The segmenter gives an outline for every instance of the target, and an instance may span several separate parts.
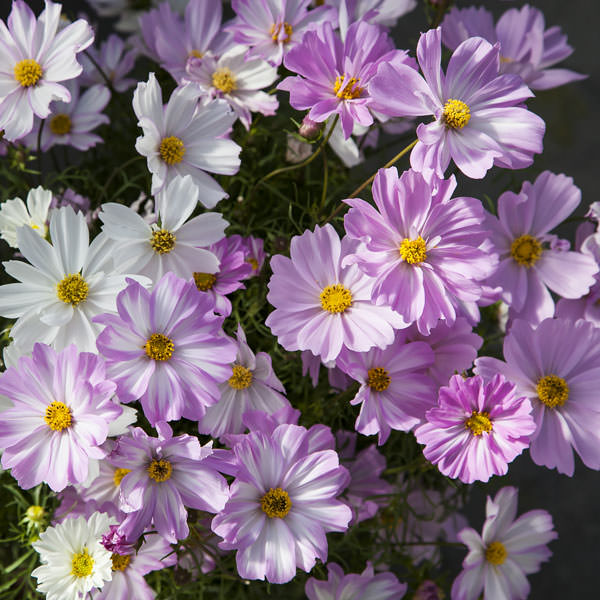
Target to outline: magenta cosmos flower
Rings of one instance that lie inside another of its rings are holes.
[[[497,269],[485,283],[502,288],[502,298],[510,307],[509,317],[522,318],[534,324],[554,315],[554,302],[549,289],[565,298],[576,299],[586,294],[594,283],[598,265],[592,256],[562,249],[567,243],[548,233],[570,215],[581,202],[581,191],[573,183],[572,178],[545,171],[536,178],[534,183],[524,182],[519,195],[509,191],[503,193],[498,200],[498,218],[488,215],[485,224],[491,232],[493,250],[499,254],[500,262]]]
[[[383,348],[394,341],[394,330],[407,325],[399,315],[386,306],[376,306],[372,301],[374,280],[361,272],[356,265],[343,267],[343,257],[357,245],[345,238],[341,241],[331,224],[323,227],[316,226],[314,232],[308,230],[291,240],[290,251],[291,259],[277,254],[271,260],[272,276],[269,282],[268,301],[276,308],[267,318],[266,323],[285,350],[309,350],[325,362],[336,359],[343,347],[360,352],[366,351],[375,346]]]
[[[230,365],[235,359],[236,347],[233,341],[222,333],[222,318],[214,314],[214,305],[209,295],[199,295],[194,285],[167,272],[157,283],[151,293],[136,282],[128,278],[128,286],[117,297],[117,315],[102,314],[95,319],[106,327],[98,337],[97,344],[99,351],[106,359],[108,372],[116,383],[119,399],[125,403],[140,399],[145,415],[153,426],[157,421],[169,421],[184,418],[198,421],[204,414],[207,406],[215,404],[221,396],[218,385],[232,375]]]
[[[500,43],[500,72],[518,74],[530,88],[540,90],[552,88],[587,77],[567,69],[548,68],[569,56],[574,50],[566,43],[566,36],[562,34],[560,27],[555,26],[545,30],[545,22],[543,12],[526,4],[519,9],[513,7],[502,14],[495,27],[492,14],[483,7],[453,8],[446,15],[442,24],[442,42],[453,51],[462,42],[470,37],[479,36],[493,43]]]
[[[587,467],[600,470],[600,406],[598,402],[598,383],[600,375],[600,331],[590,323],[581,320],[574,322],[563,319],[544,319],[535,330],[528,322],[520,320],[515,321],[504,341],[504,362],[490,357],[482,357],[476,360],[476,372],[486,379],[499,372],[517,385],[517,392],[529,398],[533,407],[533,415],[537,428],[531,439],[530,454],[535,463],[572,476],[574,471],[573,448]]]
[[[325,122],[331,115],[339,114],[345,139],[350,137],[355,123],[367,127],[373,124],[373,117],[369,109],[372,100],[369,90],[369,83],[375,75],[380,64],[388,63],[416,68],[415,60],[409,58],[406,51],[395,50],[393,43],[382,28],[363,21],[359,21],[350,25],[344,42],[334,33],[331,23],[325,22],[314,31],[307,32],[299,45],[288,52],[284,59],[285,67],[299,76],[289,77],[279,84],[278,89],[290,91],[290,104],[297,110],[310,110],[307,117],[317,122]]]
[[[532,510],[515,519],[517,512],[517,489],[513,487],[505,487],[498,492],[493,500],[488,496],[486,508],[486,518],[481,535],[471,528],[465,528],[459,534],[459,539],[468,547],[469,552],[463,563],[463,570],[453,583],[451,596],[453,600],[478,600],[483,592],[485,598],[497,600],[524,600],[529,597],[530,586],[525,576],[539,571],[541,563],[547,561],[552,554],[546,545],[558,537],[554,530],[551,516],[546,510]]]
[[[88,23],[81,18],[58,31],[60,21],[61,5],[47,0],[38,20],[24,0],[14,0],[8,20],[8,27],[0,21],[0,124],[6,138],[12,142],[32,131],[34,114],[44,120],[50,113],[50,104],[53,100],[70,101],[70,93],[60,82],[77,77],[82,71],[82,66],[76,61],[76,54],[82,51],[92,43],[94,35]]]
[[[89,459],[100,459],[106,457],[106,451],[101,446],[108,436],[109,424],[121,414],[122,408],[111,400],[117,386],[106,378],[104,363],[98,356],[90,353],[79,353],[73,344],[59,353],[45,344],[35,344],[31,357],[21,356],[17,365],[9,368],[0,377],[0,393],[9,399],[13,405],[0,412],[0,448],[4,450],[2,464],[3,469],[11,469],[21,488],[28,489],[45,481],[57,493],[72,483],[81,483],[87,479]]]
[[[472,198],[450,198],[457,184],[454,176],[447,180],[439,179],[433,174],[428,180],[420,173],[410,170],[398,177],[396,167],[379,170],[372,186],[376,209],[364,200],[354,199],[344,201],[352,207],[345,217],[344,224],[348,236],[363,242],[342,264],[356,263],[368,275],[374,277],[373,298],[378,303],[391,306],[408,323],[415,321],[420,332],[427,334],[442,318],[450,326],[465,306],[472,307],[484,294],[480,281],[489,276],[496,265],[496,256],[482,247],[489,235],[481,225],[485,212],[479,200]]]
[[[185,507],[215,513],[222,510],[228,498],[228,485],[223,476],[216,472],[211,462],[204,460],[212,454],[212,442],[202,447],[197,438],[186,434],[174,437],[168,424],[159,421],[156,426],[159,438],[150,437],[140,428],[133,429],[131,437],[120,437],[116,450],[110,456],[111,463],[121,469],[128,469],[120,483],[120,509],[129,514],[119,527],[118,532],[124,535],[132,542],[138,539],[148,525],[153,521],[156,529],[166,540],[173,543],[188,536],[187,513]]]
[[[524,168],[532,163],[534,154],[541,152],[545,125],[542,119],[525,108],[522,103],[533,94],[518,75],[499,75],[499,45],[493,46],[483,38],[471,38],[461,43],[452,55],[445,76],[441,69],[441,29],[437,28],[421,35],[417,49],[417,56],[425,78],[409,66],[382,64],[370,87],[371,94],[377,99],[376,109],[391,116],[415,116],[434,115],[435,121],[418,125],[417,132],[419,141],[411,153],[411,165],[415,170],[422,171],[432,169],[441,177],[452,159],[465,176],[481,179],[493,165],[511,169]]]
[[[379,434],[378,443],[383,445],[389,437],[391,430],[409,431],[424,420],[426,411],[435,405],[436,395],[436,388],[432,380],[424,372],[433,364],[434,354],[430,347],[424,342],[405,343],[401,335],[394,342],[383,350],[375,348],[363,353],[344,351],[340,354],[337,364],[343,371],[362,384],[351,404],[360,404],[361,408],[355,424],[356,430],[363,435]]]
[[[459,374],[451,378],[448,387],[440,387],[438,405],[426,413],[427,422],[416,429],[415,434],[418,442],[425,445],[423,452],[426,458],[438,467],[443,474],[453,478],[458,478],[465,483],[471,483],[476,480],[487,481],[493,474],[502,475],[507,472],[508,466],[529,444],[529,439],[536,429],[531,413],[532,407],[528,399],[517,394],[515,385],[507,381],[501,374],[496,374],[488,383],[478,376],[465,379]]]
[[[285,583],[295,576],[297,567],[309,572],[318,558],[325,563],[327,556],[326,531],[345,531],[352,516],[350,508],[336,498],[348,482],[348,471],[339,465],[338,457],[334,450],[309,451],[309,432],[303,427],[292,425],[280,425],[269,435],[259,432],[252,432],[234,448],[237,464],[236,478],[231,487],[231,496],[224,509],[212,521],[212,530],[224,539],[219,546],[224,549],[237,549],[236,562],[240,577],[248,579],[265,579],[273,583]]]

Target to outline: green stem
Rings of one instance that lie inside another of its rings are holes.
[[[323,153],[322,158],[323,156],[323,164],[324,174],[321,201],[318,214],[322,211],[325,204],[326,199],[327,195],[328,179],[328,166],[326,153]]]
[[[107,197],[108,188],[110,184],[116,175],[118,173],[124,170],[128,166],[133,163],[146,157],[139,155],[127,161],[120,166],[114,169],[101,190],[99,199],[100,201],[105,197]]]

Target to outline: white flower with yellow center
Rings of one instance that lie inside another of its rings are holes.
[[[49,209],[52,199],[52,192],[40,187],[30,189],[27,196],[26,203],[19,198],[10,199],[3,202],[0,208],[0,236],[11,246],[15,248],[18,247],[16,229],[23,226],[29,226],[43,238],[47,232],[47,223]]]
[[[47,343],[60,350],[75,342],[80,351],[96,352],[96,337],[103,327],[92,322],[92,317],[105,312],[116,312],[116,296],[125,285],[125,275],[116,272],[113,265],[113,253],[109,247],[110,241],[102,233],[89,244],[89,233],[85,218],[80,212],[76,214],[70,206],[53,211],[49,228],[52,245],[41,237],[30,227],[21,227],[16,231],[19,250],[29,263],[14,260],[3,263],[6,272],[20,282],[3,285],[0,289],[0,316],[18,319],[10,332],[18,347],[25,352],[32,348],[35,342]]]
[[[101,545],[102,535],[108,532],[110,525],[109,517],[104,513],[95,512],[87,521],[84,516],[76,519],[67,519],[55,527],[50,527],[40,534],[40,539],[31,545],[39,553],[42,565],[33,570],[32,575],[38,582],[37,591],[45,593],[47,600],[79,600],[94,588],[102,588],[105,582],[112,580],[112,554]]]

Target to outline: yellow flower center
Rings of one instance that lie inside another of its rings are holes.
[[[502,543],[498,541],[494,541],[486,548],[485,555],[487,561],[494,565],[500,565],[504,563],[507,557],[507,552],[505,547]]]
[[[24,59],[17,63],[14,68],[14,74],[15,78],[22,87],[28,87],[35,86],[43,75],[43,71],[41,65],[32,59]]]
[[[425,241],[420,235],[417,239],[413,240],[406,238],[402,241],[399,251],[402,259],[409,264],[423,263],[427,258],[426,245]]]
[[[169,253],[174,247],[176,240],[176,236],[172,233],[164,229],[160,229],[152,232],[152,237],[150,241],[151,246],[156,253],[161,254]]]
[[[391,382],[391,379],[387,370],[381,367],[376,367],[368,370],[368,376],[367,383],[370,388],[374,390],[379,392],[384,391],[388,388]]]
[[[87,283],[80,274],[68,274],[64,279],[57,284],[57,295],[59,299],[65,303],[75,306],[87,299],[89,289]]]
[[[46,513],[43,507],[38,505],[32,505],[27,508],[26,514],[27,520],[36,524],[40,524],[44,519]]]
[[[44,417],[44,420],[51,430],[56,431],[60,431],[71,426],[72,422],[72,416],[70,408],[62,402],[56,401],[47,406]]]
[[[130,472],[130,469],[124,468],[117,468],[114,473],[113,479],[115,487],[119,487],[123,478]]]
[[[190,57],[201,58],[203,57],[203,53],[197,50],[194,49],[190,51],[189,54]]]
[[[112,571],[124,571],[130,563],[131,557],[130,555],[121,555],[114,552],[111,557],[112,565]]]
[[[193,275],[194,281],[198,290],[206,292],[206,291],[211,290],[217,279],[215,274],[198,272],[194,272]]]
[[[159,148],[159,153],[162,160],[169,165],[173,165],[181,162],[186,152],[185,145],[181,139],[175,136],[170,136],[162,139]]]
[[[535,237],[525,234],[515,239],[512,243],[510,253],[512,258],[520,265],[522,265],[528,268],[534,265],[541,256],[542,252],[542,245]]]
[[[550,408],[554,408],[557,406],[563,406],[567,400],[569,395],[569,388],[567,382],[562,378],[554,374],[550,374],[539,379],[537,385],[537,392],[539,400],[545,405]]]
[[[473,410],[471,416],[465,422],[465,427],[472,431],[473,435],[478,436],[482,435],[483,432],[489,432],[493,429],[492,422],[489,418],[489,413],[484,411],[480,413],[480,412]]]
[[[270,32],[273,42],[281,41],[285,44],[290,42],[293,31],[292,26],[287,22],[275,24],[273,24],[270,29]],[[279,36],[283,25],[285,37],[279,41]]]
[[[363,88],[358,85],[360,78],[351,77],[346,82],[345,75],[337,76],[334,86],[334,92],[338,98],[345,100],[355,99],[361,96]]]
[[[169,360],[172,356],[174,349],[174,343],[170,338],[162,334],[155,333],[150,336],[143,348],[150,359],[161,361]]]
[[[248,388],[252,384],[253,376],[252,372],[247,368],[240,365],[234,365],[232,368],[233,373],[228,382],[229,386],[237,390],[242,390]]]
[[[258,269],[259,265],[259,264],[256,258],[252,257],[251,257],[245,260],[247,261],[244,261],[248,263],[253,267],[251,268],[255,271]]]
[[[273,518],[283,518],[289,513],[292,503],[288,493],[280,487],[276,488],[270,488],[269,491],[260,499],[261,508],[268,517]]]
[[[340,284],[335,284],[324,288],[320,295],[320,299],[322,308],[327,311],[334,314],[343,312],[352,305],[352,297],[351,293],[347,288]]]
[[[56,135],[65,135],[71,131],[72,123],[69,115],[65,114],[58,114],[51,118],[50,123],[50,130]]]
[[[157,482],[162,482],[166,481],[171,478],[172,472],[172,466],[170,462],[164,459],[162,460],[153,460],[149,466],[147,470],[150,478]]]
[[[470,110],[467,104],[460,100],[454,99],[450,99],[445,102],[442,118],[447,127],[454,129],[461,129],[467,125],[471,117]]]
[[[234,75],[229,68],[225,67],[214,72],[212,76],[212,83],[214,87],[218,89],[224,93],[230,93],[236,89],[236,80]]]
[[[84,548],[82,553],[77,553],[72,556],[72,567],[71,574],[76,577],[80,578],[89,576],[92,573],[94,562],[93,558],[88,553],[87,548]]]

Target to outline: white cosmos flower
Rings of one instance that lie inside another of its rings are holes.
[[[33,570],[32,575],[38,582],[37,590],[46,594],[47,600],[79,600],[93,588],[102,588],[105,582],[112,580],[112,554],[101,545],[102,535],[108,532],[111,522],[107,514],[94,512],[88,520],[83,517],[67,519],[55,527],[48,527],[32,545],[39,554],[42,565]]]
[[[92,322],[92,317],[105,312],[116,313],[116,296],[125,285],[125,275],[115,272],[110,240],[100,233],[89,246],[89,231],[84,216],[68,206],[53,211],[50,220],[50,233],[52,244],[37,235],[31,227],[20,227],[17,231],[18,248],[29,263],[13,260],[3,263],[6,272],[20,282],[3,285],[0,289],[0,316],[17,319],[10,334],[22,351],[28,351],[38,341],[52,345],[56,350],[62,350],[74,342],[80,351],[96,352],[96,336],[104,327]]]
[[[26,204],[19,198],[10,199],[2,203],[0,210],[0,236],[12,247],[18,247],[16,230],[20,227],[25,226],[29,226],[42,237],[46,236],[47,228],[46,222],[47,222],[49,209],[52,199],[52,192],[40,187],[30,189],[27,196]]]
[[[224,100],[214,100],[202,105],[198,104],[199,91],[193,83],[177,88],[172,94],[167,105],[163,106],[162,91],[152,72],[147,83],[140,82],[134,92],[133,107],[144,134],[136,140],[136,150],[147,158],[148,167],[152,175],[152,194],[156,193],[177,176],[190,175],[200,193],[200,201],[209,209],[227,195],[220,185],[204,171],[232,176],[238,171],[240,163],[239,154],[242,148],[231,140],[223,137],[229,131],[237,117]]]
[[[156,283],[164,274],[170,271],[181,278],[189,279],[192,272],[215,273],[219,270],[219,259],[212,252],[203,248],[222,239],[228,223],[219,213],[205,213],[186,221],[191,216],[198,202],[199,192],[190,175],[183,177],[176,177],[157,196],[158,224],[150,225],[137,213],[130,208],[116,203],[103,204],[99,217],[104,222],[103,233],[116,243],[113,251],[115,256],[123,257],[122,267],[130,272],[147,276]]]

